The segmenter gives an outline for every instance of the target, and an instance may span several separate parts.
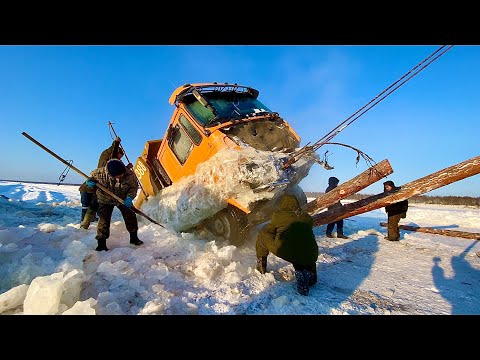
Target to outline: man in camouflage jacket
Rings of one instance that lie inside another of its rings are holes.
[[[81,228],[88,229],[90,224],[94,219],[97,213],[98,209],[98,202],[96,196],[96,190],[88,187],[85,182],[79,187],[79,191],[81,196],[82,211],[81,216]],[[105,166],[110,159],[120,159],[123,157],[124,153],[123,149],[120,146],[121,139],[118,137],[116,137],[109,148],[105,149],[101,154],[98,163],[97,168],[101,168]]]
[[[125,166],[121,160],[117,159],[112,159],[108,161],[106,166],[97,169],[91,172],[91,177],[86,182],[87,186],[96,188],[96,183],[100,184],[120,198],[124,200],[124,204],[122,204],[100,189],[95,190],[99,206],[98,211],[99,219],[96,238],[98,242],[97,251],[108,250],[106,246],[106,241],[110,235],[110,227],[111,217],[115,206],[119,209],[123,217],[127,230],[130,234],[130,243],[136,245],[140,245],[144,243],[138,239],[137,230],[138,232],[138,221],[136,215],[130,208],[137,194],[138,188],[138,184],[137,179],[133,172]]]

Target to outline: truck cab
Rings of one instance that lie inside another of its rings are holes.
[[[140,192],[134,206],[140,208],[145,201],[186,176],[194,174],[198,165],[206,161],[221,150],[227,148],[239,150],[247,146],[263,151],[280,152],[286,157],[300,146],[300,138],[287,122],[258,99],[259,91],[250,87],[235,84],[213,83],[187,84],[175,89],[168,102],[175,107],[168,126],[162,138],[147,141],[141,155],[137,159],[134,169],[144,191]],[[232,199],[227,199],[228,206],[213,217],[204,221],[201,225],[206,227],[217,236],[221,236],[235,244],[241,243],[242,230],[266,220],[273,210],[271,201],[248,208]],[[280,184],[270,184],[272,189],[278,186],[295,191],[303,203],[307,201],[297,183],[302,179],[294,176]]]

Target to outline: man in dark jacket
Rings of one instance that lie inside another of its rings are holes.
[[[304,295],[308,295],[310,286],[314,285],[317,281],[316,263],[318,256],[318,247],[313,230],[313,219],[307,212],[302,209],[295,196],[287,194],[280,199],[279,208],[272,216],[271,222],[262,229],[257,236],[256,245],[257,264],[256,269],[262,274],[266,273],[267,261],[268,254],[271,253],[291,263],[295,270],[295,275],[297,282],[297,289],[300,294]]]
[[[98,210],[99,205],[95,193],[96,193],[95,189],[92,189],[87,186],[85,182],[79,187],[81,198],[82,209],[81,220],[81,228],[88,229],[91,222],[95,220],[95,216]],[[121,159],[124,154],[124,150],[120,145],[121,139],[118,137],[116,137],[109,148],[105,149],[100,155],[97,167],[98,168],[104,167],[110,159]]]
[[[127,230],[130,234],[130,243],[138,246],[144,243],[138,237],[137,233],[138,229],[138,221],[136,215],[130,208],[137,193],[138,189],[138,184],[137,179],[133,172],[125,166],[121,160],[117,159],[112,159],[108,161],[106,166],[97,169],[91,172],[91,177],[86,181],[87,187],[94,188],[98,182],[120,198],[125,200],[123,205],[109,195],[98,189],[96,193],[99,206],[98,212],[99,219],[96,238],[98,242],[97,251],[108,250],[106,246],[106,240],[109,238],[111,217],[115,206],[119,209],[124,219]]]
[[[399,202],[398,202],[385,206],[385,210],[388,216],[388,235],[384,239],[391,241],[399,241],[400,237],[400,234],[398,225],[401,218],[406,218],[406,213],[408,209],[408,200],[404,200]],[[392,193],[396,192],[402,188],[400,187],[396,187],[393,181],[387,181],[383,183],[384,187],[384,192],[388,193]]]
[[[333,231],[336,224],[337,230],[337,238],[341,238],[348,239],[348,237],[344,235],[343,230],[344,221],[342,219],[335,222],[331,223],[328,224],[326,230],[326,236],[330,238],[334,238],[333,237],[332,233]],[[326,188],[325,193],[326,193],[332,190],[338,186],[339,180],[338,178],[334,177],[330,177],[328,180],[329,186]],[[335,210],[340,208],[341,209],[343,205],[342,205],[340,201],[337,202],[327,209],[330,210]]]

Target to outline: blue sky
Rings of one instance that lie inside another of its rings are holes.
[[[253,87],[260,91],[259,99],[289,122],[302,138],[301,145],[318,140],[438,48],[438,45],[381,45],[243,46],[234,45],[226,46],[0,46],[0,179],[56,182],[66,166],[20,134],[24,131],[87,174],[95,168],[100,152],[112,143],[107,121],[112,122],[132,163],[139,156],[147,140],[162,138],[173,110],[167,101],[174,89],[186,83],[205,82],[230,82]],[[387,178],[399,186],[479,155],[480,111],[480,46],[463,46],[453,48],[331,140],[359,148],[378,162],[388,158],[395,172]],[[355,151],[335,146],[325,146],[318,150],[319,156],[329,150],[328,160],[335,169],[328,171],[316,164],[301,184],[305,191],[325,191],[330,176],[337,176],[342,184],[368,168],[362,159],[357,166]],[[480,196],[480,174],[427,193],[433,195]],[[83,182],[82,176],[71,170],[64,182]],[[382,192],[380,181],[361,191],[372,194]]]

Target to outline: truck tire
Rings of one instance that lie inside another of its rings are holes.
[[[246,216],[243,212],[230,205],[229,206],[213,216],[207,223],[207,227],[215,236],[223,238],[233,245],[238,246],[242,245],[247,240],[248,232],[247,224],[248,224]]]

